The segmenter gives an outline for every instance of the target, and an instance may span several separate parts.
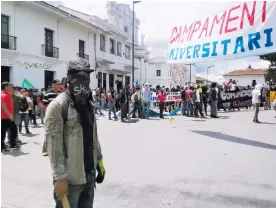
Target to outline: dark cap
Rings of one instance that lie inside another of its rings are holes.
[[[60,80],[58,79],[54,79],[56,80],[53,80],[52,84],[60,83]]]
[[[83,58],[79,58],[73,61],[69,61],[68,66],[68,71],[66,72],[75,71],[85,71],[90,73],[94,71],[94,70],[90,68],[90,66],[89,61]]]

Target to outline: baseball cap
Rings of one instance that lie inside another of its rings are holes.
[[[20,92],[23,93],[27,91],[25,89],[21,89]]]
[[[68,66],[68,68],[67,72],[74,71],[85,71],[90,73],[94,71],[94,70],[90,68],[90,64],[89,61],[83,58],[79,58],[73,61],[69,61]]]

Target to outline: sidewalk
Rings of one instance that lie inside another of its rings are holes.
[[[260,121],[267,122],[262,124],[256,124],[252,122],[253,114],[252,110],[237,112],[220,112],[221,119],[199,119],[176,116],[171,125],[168,118],[163,120],[155,118],[141,120],[135,119],[133,123],[124,123],[108,120],[105,116],[98,119],[98,132],[104,156],[104,161],[107,173],[105,181],[102,185],[97,186],[94,208],[120,208],[124,207],[131,208],[188,208],[192,207],[199,208],[215,207],[224,208],[249,207],[276,208],[276,180],[275,176],[276,170],[276,120],[274,111],[260,111]],[[21,136],[22,141],[28,143],[19,150],[15,150],[9,153],[2,154],[2,208],[47,208],[54,207],[52,179],[48,158],[41,155],[44,128],[31,128],[32,137]]]

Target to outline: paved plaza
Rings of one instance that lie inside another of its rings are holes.
[[[220,208],[238,208],[242,207],[251,208],[276,208],[276,115],[274,111],[260,111],[260,120],[265,123],[257,124],[252,122],[253,110],[244,110],[239,112],[221,112],[218,119],[198,119],[179,116],[175,117],[171,125],[168,118],[163,120],[156,118],[148,120],[135,120],[129,124],[112,121],[102,117],[98,119],[98,132],[104,156],[104,162],[107,173],[104,183],[97,186],[95,198],[95,208],[191,208],[207,208],[211,207]],[[41,155],[44,128],[40,126],[39,128],[29,128],[35,134],[31,137],[21,136],[20,139],[27,143],[21,149],[2,154],[2,203],[1,208],[54,208],[52,178],[48,158]]]

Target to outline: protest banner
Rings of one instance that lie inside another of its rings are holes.
[[[165,102],[172,102],[179,101],[177,102],[181,101],[181,96],[180,92],[169,92],[171,93],[166,93],[166,97]],[[157,96],[155,92],[152,92],[152,99],[151,97],[152,102],[157,102]]]
[[[243,87],[239,86],[238,88],[239,88],[238,90],[226,91],[219,91],[218,102],[218,106],[222,108],[227,109],[231,108],[231,109],[235,108],[250,107],[252,104],[252,90],[247,88],[248,87]]]
[[[270,53],[276,51],[276,26],[275,22],[276,16],[276,1],[247,1],[239,3],[235,2],[231,3],[231,6],[220,13],[205,19],[195,21],[188,25],[174,26],[172,29],[171,36],[169,42],[169,50],[167,62],[172,64],[183,63],[193,63],[205,61],[215,61],[239,58]]]

